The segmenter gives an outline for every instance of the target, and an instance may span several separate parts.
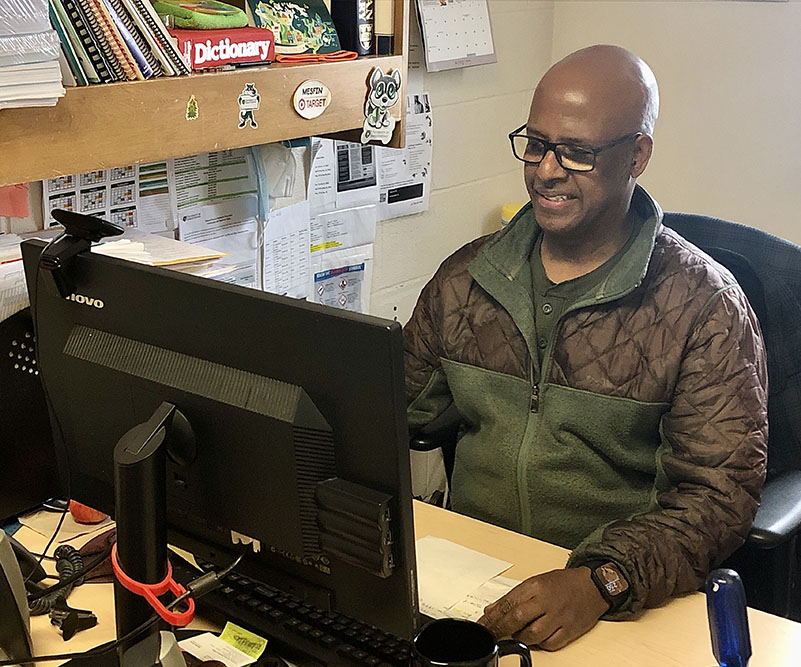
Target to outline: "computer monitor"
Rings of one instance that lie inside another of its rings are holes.
[[[55,435],[64,444],[72,498],[111,514],[114,509],[112,450],[123,435],[149,419],[166,401],[184,416],[195,440],[167,464],[167,518],[170,542],[216,563],[227,564],[236,553],[231,534],[260,541],[260,552],[248,554],[239,567],[243,573],[285,589],[317,605],[361,619],[399,636],[410,637],[418,622],[415,561],[401,328],[397,322],[335,309],[85,251],[72,258],[62,270],[73,292],[61,297],[50,272],[39,267],[44,241],[33,240],[22,243],[27,283],[36,319],[40,371],[52,410]],[[386,501],[389,524],[378,550],[358,514],[372,511]]]

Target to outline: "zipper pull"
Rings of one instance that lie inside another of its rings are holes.
[[[538,412],[539,402],[539,388],[536,384],[532,386],[530,402],[530,412],[534,413]]]

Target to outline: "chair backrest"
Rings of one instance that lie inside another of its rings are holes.
[[[736,223],[706,216],[681,213],[665,213],[663,222],[728,269],[738,281],[759,320],[767,352],[769,380],[769,477],[789,469],[801,469],[801,247],[757,229]]]

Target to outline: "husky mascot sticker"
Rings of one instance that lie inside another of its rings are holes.
[[[363,143],[374,140],[387,144],[391,139],[396,122],[395,118],[390,114],[389,109],[398,102],[401,85],[401,73],[397,68],[390,74],[384,74],[380,67],[376,67],[371,74],[369,82],[369,91],[365,107],[365,119],[361,141]]]
[[[254,83],[246,83],[243,90],[238,97],[239,113],[239,123],[238,128],[243,129],[249,122],[252,128],[257,128],[258,124],[254,117],[253,112],[259,109],[260,103],[260,96],[256,88]]]

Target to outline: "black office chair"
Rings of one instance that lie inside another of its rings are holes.
[[[745,545],[723,564],[739,572],[744,582],[749,605],[779,615],[801,620],[798,534],[801,527],[801,247],[762,231],[735,223],[699,215],[666,213],[663,222],[729,269],[741,285],[759,320],[767,351],[769,382],[768,415],[769,419],[768,474],[761,505]]]
[[[798,534],[801,527],[801,247],[756,229],[728,221],[693,214],[665,213],[664,223],[728,268],[741,285],[760,322],[767,349],[769,381],[769,412],[768,479],[763,491],[762,502],[746,544],[721,565],[737,570],[743,579],[749,606],[782,616],[801,620],[800,584]],[[412,439],[411,448],[419,450],[442,448],[448,480],[452,471],[460,416],[453,405]]]

